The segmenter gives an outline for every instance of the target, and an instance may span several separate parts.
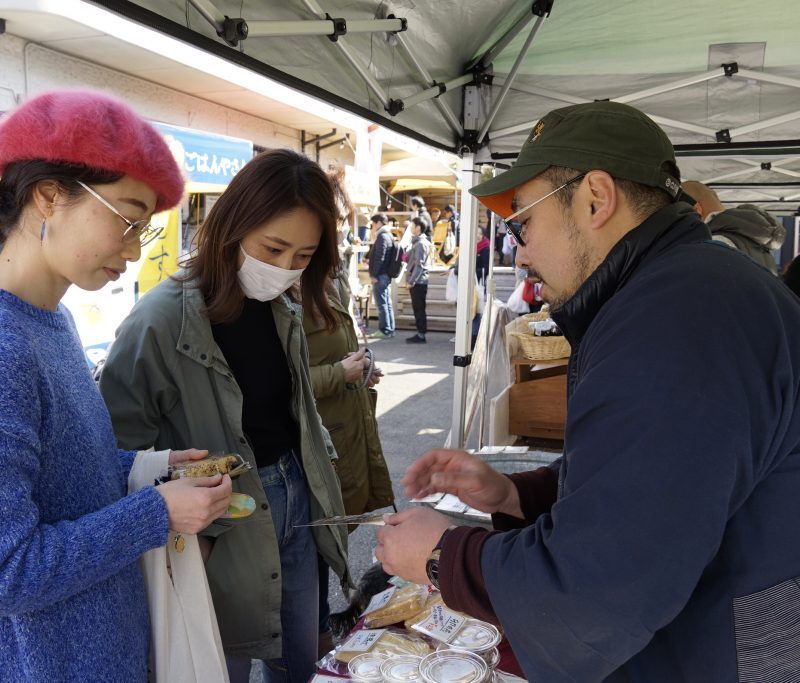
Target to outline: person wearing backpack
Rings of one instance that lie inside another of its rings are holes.
[[[417,332],[412,336],[406,339],[406,343],[426,343],[427,324],[426,307],[426,300],[428,289],[428,271],[432,248],[424,231],[425,227],[424,222],[420,217],[414,217],[411,224],[412,236],[411,245],[408,251],[408,268],[406,283],[411,298]]]
[[[394,238],[387,224],[387,220],[385,214],[374,214],[371,219],[371,223],[374,234],[374,238],[369,257],[369,272],[372,284],[375,303],[378,313],[378,321],[379,329],[370,336],[374,338],[390,338],[394,336],[395,330],[395,323],[390,290],[391,280],[390,269],[397,252]]]

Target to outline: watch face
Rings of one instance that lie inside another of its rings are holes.
[[[426,573],[429,580],[434,587],[438,589],[439,587],[439,559],[429,559],[426,564]]]

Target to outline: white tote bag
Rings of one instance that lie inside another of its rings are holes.
[[[145,581],[151,622],[150,681],[154,683],[228,683],[229,680],[214,608],[196,535],[182,535],[186,545],[181,553],[175,549],[175,532],[170,530],[166,546],[147,551],[140,559]],[[138,452],[128,480],[129,494],[150,484],[167,471],[169,451]]]

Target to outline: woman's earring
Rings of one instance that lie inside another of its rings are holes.
[[[43,218],[41,225],[40,234],[40,241],[43,242],[45,234],[46,228],[46,218]]]

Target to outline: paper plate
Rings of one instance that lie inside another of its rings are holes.
[[[226,513],[221,517],[224,519],[235,519],[247,517],[255,511],[255,501],[251,496],[244,494],[235,492],[231,494],[231,500]]]

